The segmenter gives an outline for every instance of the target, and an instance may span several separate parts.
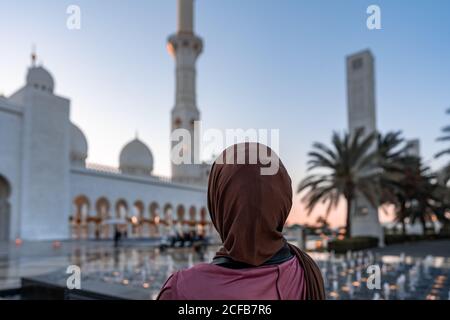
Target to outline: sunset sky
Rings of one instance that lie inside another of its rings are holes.
[[[450,2],[445,0],[422,1],[375,1],[381,9],[382,29],[369,31],[366,26],[366,10],[374,1],[222,0],[196,0],[196,33],[204,39],[204,52],[198,61],[197,96],[204,128],[280,129],[280,155],[292,177],[295,189],[305,175],[307,153],[314,141],[329,142],[333,130],[344,131],[347,125],[344,56],[370,47],[376,59],[377,123],[380,131],[402,130],[406,138],[419,138],[424,162],[438,169],[446,160],[433,161],[433,155],[444,146],[434,140],[448,120],[444,112],[450,105]],[[19,0],[12,6],[0,0],[0,38],[2,42],[0,60],[0,94],[9,95],[23,85],[32,45],[36,43],[38,59],[55,77],[57,94],[71,98],[71,118],[87,135],[89,146],[89,162],[116,166],[121,147],[136,135],[150,146],[155,159],[155,174],[170,175],[169,142],[170,111],[174,103],[174,63],[166,50],[166,38],[176,30],[176,0],[95,0],[64,1],[60,0]],[[66,9],[71,3],[81,7],[81,30],[70,31],[66,27]],[[305,213],[297,196],[290,221],[306,221]],[[329,216],[334,225],[344,223],[344,205]],[[324,210],[319,207],[308,220],[313,222]]]

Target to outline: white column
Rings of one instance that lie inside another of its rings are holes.
[[[193,25],[193,0],[178,0],[178,7],[177,5],[178,11],[178,33],[193,33],[194,30]]]

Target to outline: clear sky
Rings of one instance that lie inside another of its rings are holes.
[[[431,161],[433,155],[444,146],[435,141],[441,127],[449,122],[443,111],[450,106],[450,1],[366,0],[329,1],[321,0],[196,0],[196,32],[205,40],[205,50],[198,62],[198,105],[205,128],[255,128],[280,129],[281,156],[293,179],[295,187],[305,174],[306,155],[313,141],[329,142],[332,131],[346,129],[345,55],[370,47],[376,59],[377,121],[380,131],[402,130],[407,138],[419,138],[423,157],[433,168],[438,168],[444,161]],[[87,135],[89,146],[89,162],[117,165],[120,148],[136,134],[150,146],[155,158],[155,174],[170,175],[169,149],[170,110],[174,102],[174,64],[166,49],[166,38],[176,30],[176,0],[39,0],[0,1],[0,92],[8,96],[23,84],[32,45],[36,43],[38,58],[54,75],[56,82],[56,93],[70,98],[72,102],[71,118]],[[81,30],[71,31],[66,28],[66,9],[71,3],[81,7]],[[377,4],[381,9],[382,30],[367,30],[367,6]],[[297,199],[292,219],[304,221],[304,213]],[[343,214],[331,215],[334,223],[343,223]]]

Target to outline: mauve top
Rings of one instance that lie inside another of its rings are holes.
[[[270,265],[251,268],[237,269],[226,268],[218,265],[204,263],[198,264],[191,268],[179,271],[171,275],[162,288],[159,298],[161,300],[297,300],[304,296],[304,272],[297,258],[294,257],[278,265]]]

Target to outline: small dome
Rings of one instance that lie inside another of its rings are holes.
[[[84,134],[75,124],[71,123],[70,144],[70,153],[71,161],[84,166],[88,153],[88,147],[87,140]]]
[[[41,66],[33,66],[28,69],[26,80],[26,84],[36,89],[52,93],[54,89],[54,81],[52,76],[46,69]]]
[[[120,161],[120,170],[124,173],[140,175],[150,175],[153,170],[153,157],[151,152],[149,148],[142,142],[136,138],[124,146],[120,154],[119,163]]]

